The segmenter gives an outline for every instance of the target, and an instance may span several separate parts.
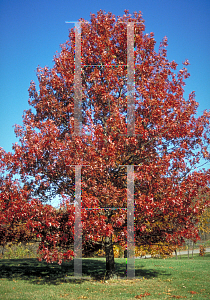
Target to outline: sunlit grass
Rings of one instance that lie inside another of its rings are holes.
[[[122,279],[116,279],[105,281],[103,276],[105,272],[105,258],[99,258],[83,259],[83,273],[84,279],[74,279],[73,274],[73,261],[64,263],[60,266],[56,264],[48,264],[45,262],[39,262],[35,259],[30,258],[26,259],[8,259],[0,260],[0,299],[22,299],[35,299],[39,300],[56,299],[137,299],[170,299],[195,299],[201,300],[210,298],[210,276],[209,272],[210,266],[210,255],[208,252],[204,257],[194,254],[194,259],[188,259],[186,255],[176,260],[175,258],[161,259],[136,259],[135,263],[136,275],[136,279],[132,280]],[[116,263],[116,270],[120,278],[124,276],[126,269],[126,259],[115,259]]]

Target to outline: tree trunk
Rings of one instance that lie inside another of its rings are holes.
[[[194,241],[193,243],[192,248],[192,259],[193,257],[194,245]]]
[[[2,248],[2,258],[4,255],[5,249],[5,245],[3,243]]]
[[[106,236],[105,239],[105,244],[106,262],[106,279],[108,279],[113,278],[115,274],[115,270],[114,255],[112,239],[112,234],[110,237]]]

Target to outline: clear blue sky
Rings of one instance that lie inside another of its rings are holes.
[[[7,151],[11,151],[12,144],[16,141],[13,124],[22,124],[22,115],[24,110],[28,108],[28,90],[31,79],[36,82],[36,69],[38,65],[52,67],[52,60],[56,50],[60,51],[60,45],[68,39],[68,31],[70,24],[66,24],[65,21],[75,21],[82,17],[90,21],[90,12],[95,14],[101,9],[119,15],[123,15],[124,9],[128,9],[130,13],[142,11],[146,26],[146,32],[154,32],[158,45],[164,36],[168,36],[168,60],[174,60],[182,67],[181,62],[188,58],[190,62],[189,71],[192,75],[186,82],[186,98],[193,89],[196,93],[196,99],[200,106],[198,111],[199,115],[205,109],[210,109],[210,33],[210,0],[141,0],[137,1],[113,0],[88,1],[56,0],[0,0],[0,6],[0,96],[0,146]]]
[[[68,31],[70,24],[66,24],[65,21],[77,21],[80,17],[90,21],[90,12],[96,14],[101,9],[116,15],[123,15],[125,9],[128,9],[130,13],[142,11],[146,27],[146,32],[153,32],[158,45],[164,36],[168,36],[168,60],[175,60],[182,69],[182,62],[187,58],[190,62],[189,71],[192,75],[187,81],[185,98],[193,89],[196,93],[196,99],[200,105],[198,115],[205,109],[210,109],[210,33],[210,0],[141,0],[137,1],[119,0],[89,0],[24,0],[0,0],[0,107],[0,146],[7,151],[11,151],[12,143],[16,142],[13,125],[22,123],[23,110],[28,109],[28,90],[31,80],[36,81],[36,69],[38,65],[53,67],[53,57],[57,50],[60,51],[60,45],[68,39]]]

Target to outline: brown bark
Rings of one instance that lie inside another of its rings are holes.
[[[105,237],[105,244],[106,262],[106,278],[108,279],[114,277],[115,273],[114,253],[113,249],[112,236],[112,234],[110,237],[108,236]]]

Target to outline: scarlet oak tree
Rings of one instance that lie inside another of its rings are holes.
[[[65,216],[65,214],[60,215],[51,205],[43,205],[41,201],[32,197],[27,185],[22,186],[18,180],[13,180],[11,174],[5,175],[6,166],[2,157],[5,157],[5,153],[1,148],[0,151],[0,200],[0,245],[4,246],[9,242],[16,243],[30,241],[41,237],[38,253],[38,257],[40,260],[44,258],[48,262],[57,261],[61,264],[62,259],[72,259],[73,251],[69,249],[66,250],[67,245],[63,230],[61,223]],[[71,229],[73,222],[73,217],[71,213],[68,222],[65,218],[65,225],[68,229],[70,233],[68,240],[68,243],[72,243],[73,239],[73,233]],[[6,153],[7,158],[11,157],[10,153]],[[62,236],[60,239],[60,229],[62,232]],[[49,253],[48,248],[53,250]]]
[[[59,218],[56,219],[62,228],[58,236],[57,229],[51,232],[52,241],[65,238],[72,240],[73,204],[75,188],[74,184],[75,172],[73,165],[87,165],[81,168],[82,186],[82,203],[83,245],[105,244],[108,269],[111,274],[114,270],[113,242],[119,242],[125,246],[127,235],[127,210],[113,210],[109,208],[127,208],[127,177],[125,165],[135,165],[135,240],[136,244],[161,242],[182,243],[184,237],[198,240],[198,235],[195,225],[201,212],[208,203],[194,201],[199,189],[203,194],[208,189],[209,179],[209,171],[195,171],[195,167],[199,165],[201,159],[209,159],[209,112],[205,111],[201,117],[195,117],[198,104],[195,100],[195,95],[193,91],[186,101],[183,96],[185,81],[189,74],[186,68],[189,62],[185,61],[181,70],[177,71],[178,64],[174,61],[169,62],[167,58],[167,38],[163,39],[158,51],[155,50],[154,33],[144,34],[145,25],[140,12],[130,15],[128,11],[121,17],[116,17],[110,13],[106,14],[100,10],[96,16],[92,13],[90,24],[81,19],[82,103],[82,136],[74,135],[74,69],[75,31],[70,29],[69,39],[62,47],[61,52],[54,57],[54,65],[52,69],[45,67],[36,69],[39,83],[39,92],[32,81],[29,90],[29,104],[32,108],[24,112],[23,126],[16,126],[15,132],[20,142],[13,147],[14,153],[11,162],[7,165],[11,172],[20,174],[22,180],[30,186],[30,191],[44,201],[56,195],[63,195],[65,200]],[[127,22],[134,22],[135,108],[135,136],[127,136],[127,26]],[[45,245],[43,252],[53,254],[53,247]],[[40,233],[44,241],[44,234]]]
[[[10,175],[4,176],[5,166],[4,162],[0,159],[0,243],[3,247],[9,242],[18,242],[30,240],[33,238],[33,234],[31,232],[27,227],[27,222],[29,214],[28,206],[29,192],[25,187],[21,188],[17,180],[13,181]],[[0,149],[0,157],[1,159],[3,154],[5,154],[3,150]]]
[[[21,181],[12,179],[12,172],[9,174],[5,174],[7,167],[12,161],[11,153],[6,154],[4,150],[0,148],[0,245],[4,246],[9,242],[16,243],[34,240],[40,237],[40,244],[37,252],[39,260],[45,259],[48,262],[58,261],[61,265],[62,260],[72,259],[73,251],[68,246],[73,243],[73,236],[74,232],[72,230],[74,219],[72,208],[68,211],[69,215],[66,219],[67,212],[61,214],[59,209],[58,211],[50,205],[44,205],[40,200],[33,198],[27,184],[23,185]],[[65,237],[64,230],[68,231],[68,239]],[[5,161],[6,157],[10,161]]]
[[[1,207],[0,212],[0,243],[3,247],[9,242],[18,242],[27,240],[29,237],[31,240],[31,235],[29,231],[27,232],[26,224],[24,222],[25,217],[27,212],[23,211],[20,211],[20,204],[26,203],[20,199],[26,195],[24,195],[26,191],[17,191],[17,187],[14,182],[8,181],[3,184],[1,180],[1,184],[0,191],[1,189],[0,199],[0,203]],[[20,216],[21,212],[23,215],[20,221]],[[23,205],[22,208],[26,208]]]

